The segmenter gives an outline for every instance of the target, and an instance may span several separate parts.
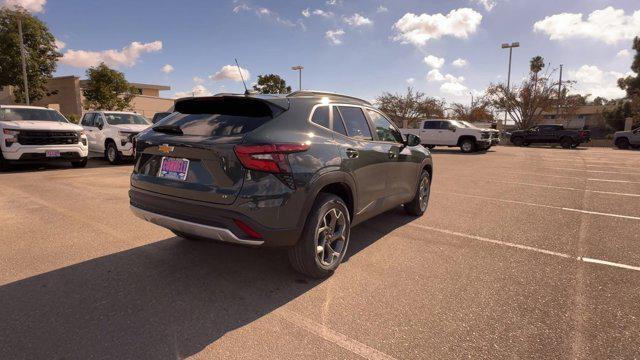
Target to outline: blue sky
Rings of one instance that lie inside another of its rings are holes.
[[[508,52],[499,48],[502,42],[520,41],[521,47],[514,50],[512,80],[518,82],[527,72],[529,58],[539,54],[554,68],[564,63],[564,77],[579,81],[574,91],[614,97],[622,94],[615,86],[615,79],[628,71],[632,58],[631,39],[634,34],[640,35],[640,1],[500,0],[395,1],[381,0],[277,1],[256,0],[180,1],[0,0],[0,3],[26,3],[35,15],[44,20],[61,44],[64,57],[59,64],[57,75],[83,75],[86,67],[101,60],[125,73],[129,81],[170,85],[172,90],[163,93],[167,97],[196,91],[202,94],[225,91],[240,92],[243,85],[237,81],[237,72],[225,66],[234,64],[235,56],[250,75],[249,83],[255,81],[258,74],[275,73],[283,76],[292,87],[297,88],[297,73],[289,69],[293,65],[303,65],[303,87],[347,93],[371,100],[384,91],[402,92],[409,84],[431,96],[444,98],[449,101],[469,102],[470,92],[480,93],[489,83],[503,81],[506,76]]]

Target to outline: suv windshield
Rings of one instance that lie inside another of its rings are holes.
[[[23,108],[2,108],[0,111],[0,121],[55,121],[68,123],[67,119],[55,110],[45,109]]]
[[[135,114],[129,114],[109,113],[105,113],[105,117],[108,124],[113,125],[135,124],[148,125],[149,123],[145,118],[139,115]]]

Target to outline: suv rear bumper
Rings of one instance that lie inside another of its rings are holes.
[[[166,216],[144,210],[131,205],[130,207],[134,215],[144,220],[169,229],[190,235],[233,243],[248,245],[261,245],[265,242],[262,240],[248,240],[239,238],[229,230],[225,228],[195,223]]]
[[[186,199],[157,193],[132,187],[129,192],[131,208],[135,215],[145,220],[165,228],[190,235],[239,244],[252,245],[259,245],[271,247],[293,246],[300,236],[301,229],[285,229],[268,227],[258,223],[240,211],[232,205],[224,205]],[[260,239],[250,238],[233,220],[239,220],[261,235]]]

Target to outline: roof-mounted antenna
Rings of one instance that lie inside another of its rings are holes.
[[[236,58],[234,58],[235,62],[236,62],[237,68],[239,72],[243,85],[245,89],[245,95],[250,95],[250,93],[247,87],[243,77],[241,69]]]

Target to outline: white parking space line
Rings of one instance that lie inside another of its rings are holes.
[[[640,176],[640,172],[621,172],[611,171],[599,170],[577,169],[573,168],[555,167],[542,167],[545,169],[566,170],[564,171],[579,171],[583,172],[600,173],[614,174],[633,175]]]
[[[494,179],[483,179],[491,182],[496,182],[510,184],[529,186],[559,189],[563,190],[578,191],[595,193],[613,195],[635,197],[640,197],[640,194],[628,193],[609,192],[607,191],[591,190],[566,187],[550,185],[540,184],[526,183],[507,181],[500,180]]]
[[[530,206],[549,208],[554,209],[575,212],[583,213],[593,215],[605,216],[619,218],[635,220],[640,220],[640,217],[617,214],[597,212],[579,209],[575,209],[571,208],[548,205],[526,202],[504,199],[474,195],[451,192],[437,192],[439,193],[480,199],[501,202],[518,204]]]
[[[621,268],[626,269],[638,271],[640,271],[640,267],[636,266],[632,266],[630,265],[613,262],[586,257],[581,257],[580,260],[585,262],[598,264]]]
[[[583,262],[604,265],[619,268],[637,271],[640,271],[640,267],[626,264],[613,262],[587,257],[578,257],[567,254],[534,247],[525,245],[508,242],[469,234],[462,233],[445,229],[441,229],[425,225],[410,223],[408,226],[429,230],[446,234],[465,238],[475,240],[500,246],[504,246],[539,253]]]
[[[451,235],[458,236],[480,241],[498,245],[506,246],[536,252],[559,257],[568,258],[577,258],[571,255],[539,248],[497,240],[474,235],[466,234],[448,230],[433,227],[419,224],[410,223],[409,226],[430,230]]]
[[[280,308],[274,311],[275,314],[287,321],[312,333],[330,342],[366,359],[375,360],[395,360],[395,358],[369,346],[350,338],[343,334],[311,320],[291,311]]]
[[[635,181],[619,180],[601,179],[592,178],[588,178],[587,181],[593,181],[606,182],[621,183],[640,184],[640,182]]]

